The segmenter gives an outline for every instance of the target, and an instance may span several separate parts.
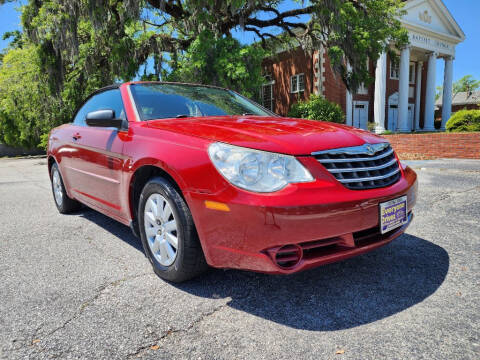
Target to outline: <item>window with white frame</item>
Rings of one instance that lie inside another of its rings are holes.
[[[398,61],[394,61],[393,58],[390,64],[390,79],[398,80],[399,78],[399,65]]]
[[[291,84],[291,93],[296,93],[304,91],[305,87],[305,80],[303,72],[302,74],[298,74],[294,75],[290,78]]]
[[[272,111],[274,111],[273,106],[274,108],[273,95],[273,89],[274,81],[273,81],[271,76],[270,75],[266,75],[265,77],[266,81],[264,85],[262,85],[262,105],[266,108]]]

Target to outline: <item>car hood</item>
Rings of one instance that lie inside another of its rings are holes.
[[[276,117],[245,116],[224,116],[220,117],[205,117],[155,120],[148,121],[148,127],[165,130],[207,139],[255,149],[294,155],[307,155],[313,152],[335,148],[354,146],[370,143],[387,142],[383,138],[366,131],[344,125],[327,122],[290,118]]]

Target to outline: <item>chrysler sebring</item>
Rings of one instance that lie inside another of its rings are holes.
[[[367,252],[386,244],[403,233],[413,218],[412,209],[416,200],[417,184],[415,172],[400,162],[389,143],[383,138],[362,130],[334,123],[280,117],[236,93],[222,88],[189,84],[150,82],[131,82],[102,88],[90,95],[74,115],[73,122],[54,129],[49,136],[48,165],[54,200],[60,213],[73,212],[84,204],[130,227],[140,239],[146,256],[159,276],[170,281],[183,281],[198,275],[208,267],[242,269],[267,273],[286,274],[341,260]]]

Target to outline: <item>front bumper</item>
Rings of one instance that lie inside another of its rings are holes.
[[[416,200],[417,184],[415,172],[407,167],[402,170],[402,177],[398,182],[388,187],[361,191],[347,189],[337,182],[330,179],[317,177],[314,183],[290,185],[276,195],[253,194],[230,187],[216,194],[188,193],[187,198],[207,261],[212,267],[241,269],[269,273],[286,274],[349,258],[372,250],[386,244],[402,234],[410,223],[413,216],[412,209]],[[407,197],[409,220],[407,224],[383,235],[379,234],[379,203],[404,195]],[[287,245],[292,245],[301,252],[301,259],[292,266],[280,266],[275,257],[275,251]],[[227,204],[230,211],[217,211],[205,208],[205,201],[214,201]]]

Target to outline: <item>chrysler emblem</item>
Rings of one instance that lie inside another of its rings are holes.
[[[360,146],[357,146],[341,148],[326,150],[321,151],[312,153],[312,155],[318,155],[327,153],[333,155],[339,154],[358,155],[367,155],[372,156],[377,153],[384,150],[389,147],[388,141],[383,143],[370,144],[366,143]]]

